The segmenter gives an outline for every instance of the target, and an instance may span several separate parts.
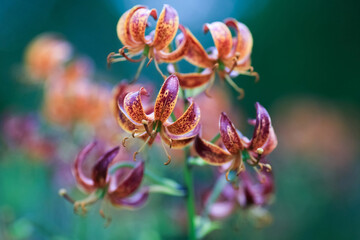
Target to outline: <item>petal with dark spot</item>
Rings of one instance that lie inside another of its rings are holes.
[[[188,108],[184,114],[172,124],[166,127],[167,129],[171,134],[180,135],[184,134],[190,131],[195,128],[198,124],[200,120],[200,109],[198,105],[194,102],[192,98],[189,98],[188,100],[190,104]]]
[[[146,88],[141,88],[139,91],[135,92],[131,92],[126,95],[124,99],[124,108],[126,112],[130,117],[131,119],[137,123],[142,123],[143,120],[149,120],[149,119],[144,110],[143,107],[141,99],[142,94],[143,95],[148,95],[146,90],[144,89]]]
[[[177,101],[179,88],[179,83],[178,78],[174,75],[170,75],[164,82],[162,86],[156,99],[154,110],[154,119],[159,121],[164,122],[169,118],[174,108]]]
[[[204,85],[210,82],[215,75],[214,73],[215,72],[210,69],[206,69],[202,71],[204,72],[198,73],[187,73],[183,74],[179,73],[173,73],[178,77],[180,85],[182,88],[189,89],[199,87]]]
[[[233,154],[237,154],[238,152],[244,148],[241,142],[241,140],[238,134],[237,133],[236,129],[233,124],[224,112],[222,112],[220,118],[219,125],[221,137],[224,144],[228,151]]]
[[[255,105],[257,110],[257,113],[255,127],[252,139],[251,140],[250,146],[250,150],[256,150],[257,148],[261,148],[265,144],[268,139],[270,131],[271,121],[270,117],[266,109],[257,102]]]
[[[229,29],[224,23],[220,22],[212,22],[214,23],[204,25],[204,30],[205,34],[206,32],[210,31],[211,34],[216,48],[217,48],[218,52],[218,59],[226,58],[228,56],[232,49],[232,38],[231,33]]]
[[[130,20],[132,16],[138,9],[142,9],[146,7],[143,6],[137,5],[135,6],[124,13],[120,18],[117,24],[117,33],[118,37],[124,46],[134,47],[137,45],[134,41],[131,36],[129,24]]]
[[[151,46],[154,46],[155,49],[158,50],[164,49],[166,47],[171,43],[175,36],[179,26],[179,18],[176,10],[170,6],[166,4],[165,3],[163,9],[160,14],[159,19],[158,19],[155,31],[154,40]]]
[[[134,41],[139,42],[137,43],[149,44],[150,42],[145,40],[145,33],[149,16],[152,16],[156,21],[157,17],[157,13],[155,9],[151,9],[151,10],[143,8],[142,9],[138,9],[131,17],[129,22],[130,32],[131,35]]]
[[[196,136],[194,145],[196,151],[203,160],[212,165],[221,165],[230,161],[233,159],[233,156],[229,153],[218,146],[206,141],[199,137],[197,137]]]

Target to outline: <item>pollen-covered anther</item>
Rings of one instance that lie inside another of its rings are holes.
[[[256,152],[260,155],[263,154],[264,150],[263,148],[257,148]]]
[[[59,195],[68,201],[73,204],[75,203],[75,200],[70,197],[67,193],[66,189],[63,189],[63,188],[59,190]]]
[[[125,147],[126,147],[126,141],[130,138],[128,137],[124,137],[122,141],[122,146]]]

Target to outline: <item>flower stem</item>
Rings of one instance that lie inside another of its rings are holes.
[[[188,224],[188,234],[189,239],[194,240],[196,239],[196,235],[195,218],[196,217],[195,212],[195,201],[194,186],[193,181],[192,168],[191,163],[190,165],[188,161],[190,154],[190,150],[187,146],[184,151],[185,151],[185,160],[186,158],[184,169],[185,184],[187,188],[187,194],[186,198],[187,204]]]

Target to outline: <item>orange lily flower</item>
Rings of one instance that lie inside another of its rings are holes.
[[[183,58],[187,47],[186,38],[184,40],[176,50],[170,52],[170,45],[174,38],[179,28],[185,34],[185,28],[181,25],[179,25],[179,18],[176,10],[169,5],[165,4],[158,19],[156,9],[149,9],[144,6],[137,5],[124,13],[119,20],[117,26],[117,34],[124,47],[120,49],[118,54],[110,53],[108,57],[108,64],[115,62],[127,60],[133,62],[141,62],[137,73],[134,79],[137,79],[146,59],[149,58],[148,66],[153,59],[157,69],[164,78],[166,78],[158,66],[158,63],[163,62],[169,63],[178,61]],[[157,22],[155,30],[145,36],[146,27],[148,26],[148,19],[151,15]],[[134,59],[131,57],[143,54],[139,59]],[[124,53],[126,49],[129,53]]]
[[[144,144],[138,151],[134,153],[134,161],[136,156],[147,144],[151,145],[159,132],[160,134],[162,145],[167,156],[168,160],[165,165],[169,164],[171,160],[171,156],[167,153],[164,143],[175,149],[182,148],[190,143],[196,136],[199,132],[200,128],[200,109],[196,103],[190,98],[188,99],[189,105],[185,113],[174,122],[169,120],[170,116],[174,109],[178,98],[179,84],[178,78],[174,75],[170,75],[164,82],[157,97],[154,105],[152,109],[145,110],[142,100],[142,96],[148,95],[145,88],[140,88],[140,90],[135,92],[124,93],[125,89],[119,90],[115,96],[118,105],[115,111],[118,123],[122,129],[136,137],[145,140]],[[125,142],[126,138],[124,138],[123,145]]]
[[[221,79],[225,79],[240,95],[239,98],[244,97],[244,91],[234,83],[230,76],[235,76],[240,74],[254,76],[258,79],[258,75],[251,66],[250,56],[251,54],[253,43],[253,39],[250,30],[243,24],[234,19],[230,18],[224,22],[214,22],[210,24],[204,24],[204,33],[210,32],[212,36],[215,46],[209,49],[210,53],[205,50],[199,42],[187,28],[186,34],[180,35],[177,40],[177,44],[182,44],[186,36],[188,48],[186,50],[185,59],[192,64],[205,70],[199,73],[189,73],[187,74],[175,73],[178,77],[182,88],[194,88],[202,86],[209,83],[209,89],[214,81],[215,73],[217,71]],[[236,36],[232,37],[231,32],[229,28],[233,28],[236,32]]]

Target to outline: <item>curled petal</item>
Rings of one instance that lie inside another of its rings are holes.
[[[123,171],[120,171],[111,176],[110,183],[108,191],[109,197],[112,199],[119,199],[124,198],[130,195],[137,190],[141,183],[143,178],[144,172],[144,162],[140,161],[134,168],[130,170],[126,176],[122,175]]]
[[[180,85],[182,88],[189,89],[198,87],[202,86],[207,83],[209,83],[214,76],[214,71],[211,71],[213,70],[206,68],[203,72],[199,73],[188,73],[184,74],[178,73],[173,73],[178,77]]]
[[[272,126],[270,126],[269,135],[268,139],[265,144],[264,143],[263,150],[264,150],[263,155],[267,155],[271,153],[277,146],[278,142],[275,132]]]
[[[122,207],[129,209],[139,208],[145,204],[148,198],[149,194],[149,193],[148,189],[143,189],[143,190],[136,193],[132,196],[131,197],[123,198],[110,197],[110,199],[111,203],[115,206]]]
[[[95,187],[97,188],[101,188],[105,187],[108,181],[108,168],[118,153],[119,151],[119,147],[115,147],[109,151],[104,154],[95,165],[92,170],[92,178],[94,182]]]
[[[204,25],[204,31],[205,33],[209,31],[210,31],[216,47],[218,51],[218,58],[221,59],[226,57],[231,52],[232,48],[232,38],[231,33],[229,29],[224,23],[220,22],[212,22],[214,23]]]
[[[252,139],[251,138],[250,147],[249,145],[250,150],[256,150],[257,148],[261,148],[265,144],[268,139],[270,131],[271,121],[270,117],[266,109],[257,102],[255,105],[257,110],[257,113],[255,127]]]
[[[217,61],[218,60],[209,57],[209,56],[203,47],[200,43],[191,32],[187,28],[186,33],[186,41],[188,41],[188,47],[186,53],[185,59],[192,64],[199,67],[204,68],[212,68]],[[177,44],[181,44],[185,39],[184,35],[179,35],[179,38],[175,39],[177,40]]]
[[[147,90],[146,92],[145,88],[141,88],[139,91],[135,92],[131,92],[126,95],[124,99],[124,108],[126,112],[130,117],[132,120],[138,123],[142,123],[143,120],[147,120],[149,119],[144,110],[143,107],[141,99],[142,94],[143,95],[148,95]]]
[[[221,165],[230,161],[233,159],[233,156],[229,153],[218,146],[211,143],[200,138],[201,137],[196,137],[195,140],[195,144],[194,144],[196,151],[203,160],[212,165]]]
[[[239,54],[238,64],[241,65],[244,61],[246,59],[250,56],[252,50],[253,44],[253,38],[251,33],[247,26],[242,23],[238,22],[236,19],[230,18],[225,20],[225,24],[229,27],[231,27],[235,29],[237,35],[235,39],[233,41],[233,47],[231,53],[229,54],[229,58],[233,57],[237,54]]]
[[[85,159],[91,150],[96,146],[96,142],[93,142],[89,144],[84,148],[83,148],[77,156],[75,160],[74,166],[73,169],[73,173],[78,184],[83,190],[87,192],[91,192],[95,189],[94,182],[92,179],[87,177],[83,172],[82,165]]]
[[[155,49],[158,50],[164,49],[166,47],[171,43],[175,36],[179,26],[179,18],[176,10],[170,6],[166,4],[165,3],[163,9],[160,14],[156,27],[155,31],[154,40],[151,46],[154,46]]]
[[[174,108],[177,101],[178,96],[179,84],[178,78],[174,75],[170,75],[164,82],[162,86],[156,99],[154,110],[154,114],[155,120],[160,120],[158,121],[164,122],[169,118]]]
[[[236,129],[233,124],[224,112],[222,112],[220,117],[220,121],[219,124],[221,137],[224,144],[228,151],[233,154],[237,154],[238,152],[244,148],[242,144],[241,140],[238,134],[237,133]]]
[[[130,32],[130,33],[134,41],[145,44],[149,44],[151,40],[149,39],[145,39],[145,33],[149,16],[152,16],[156,21],[157,17],[157,13],[155,9],[151,9],[151,10],[143,8],[138,10],[131,16],[129,24]]]
[[[182,35],[185,36],[185,38],[180,44],[177,48],[177,49],[171,52],[167,52],[162,50],[156,51],[156,58],[158,62],[164,62],[171,63],[176,62],[182,59],[185,55],[188,48],[189,43],[186,38],[186,30],[182,25],[179,25],[180,30],[182,31]]]
[[[117,24],[117,33],[118,37],[124,46],[135,47],[137,46],[136,42],[132,39],[129,24],[130,20],[132,16],[137,10],[145,8],[144,6],[137,5],[135,6],[124,13],[120,18]]]
[[[199,133],[201,128],[199,123],[194,129],[182,135],[174,135],[170,133],[165,129],[166,130],[162,129],[162,131],[160,133],[163,140],[167,145],[171,145],[171,148],[176,149],[180,149],[186,146],[192,142]]]
[[[190,105],[184,114],[178,119],[173,123],[167,127],[168,132],[172,133],[170,134],[181,135],[187,133],[193,129],[197,126],[200,120],[200,109],[198,105],[194,102],[192,98],[187,99],[190,103]]]

